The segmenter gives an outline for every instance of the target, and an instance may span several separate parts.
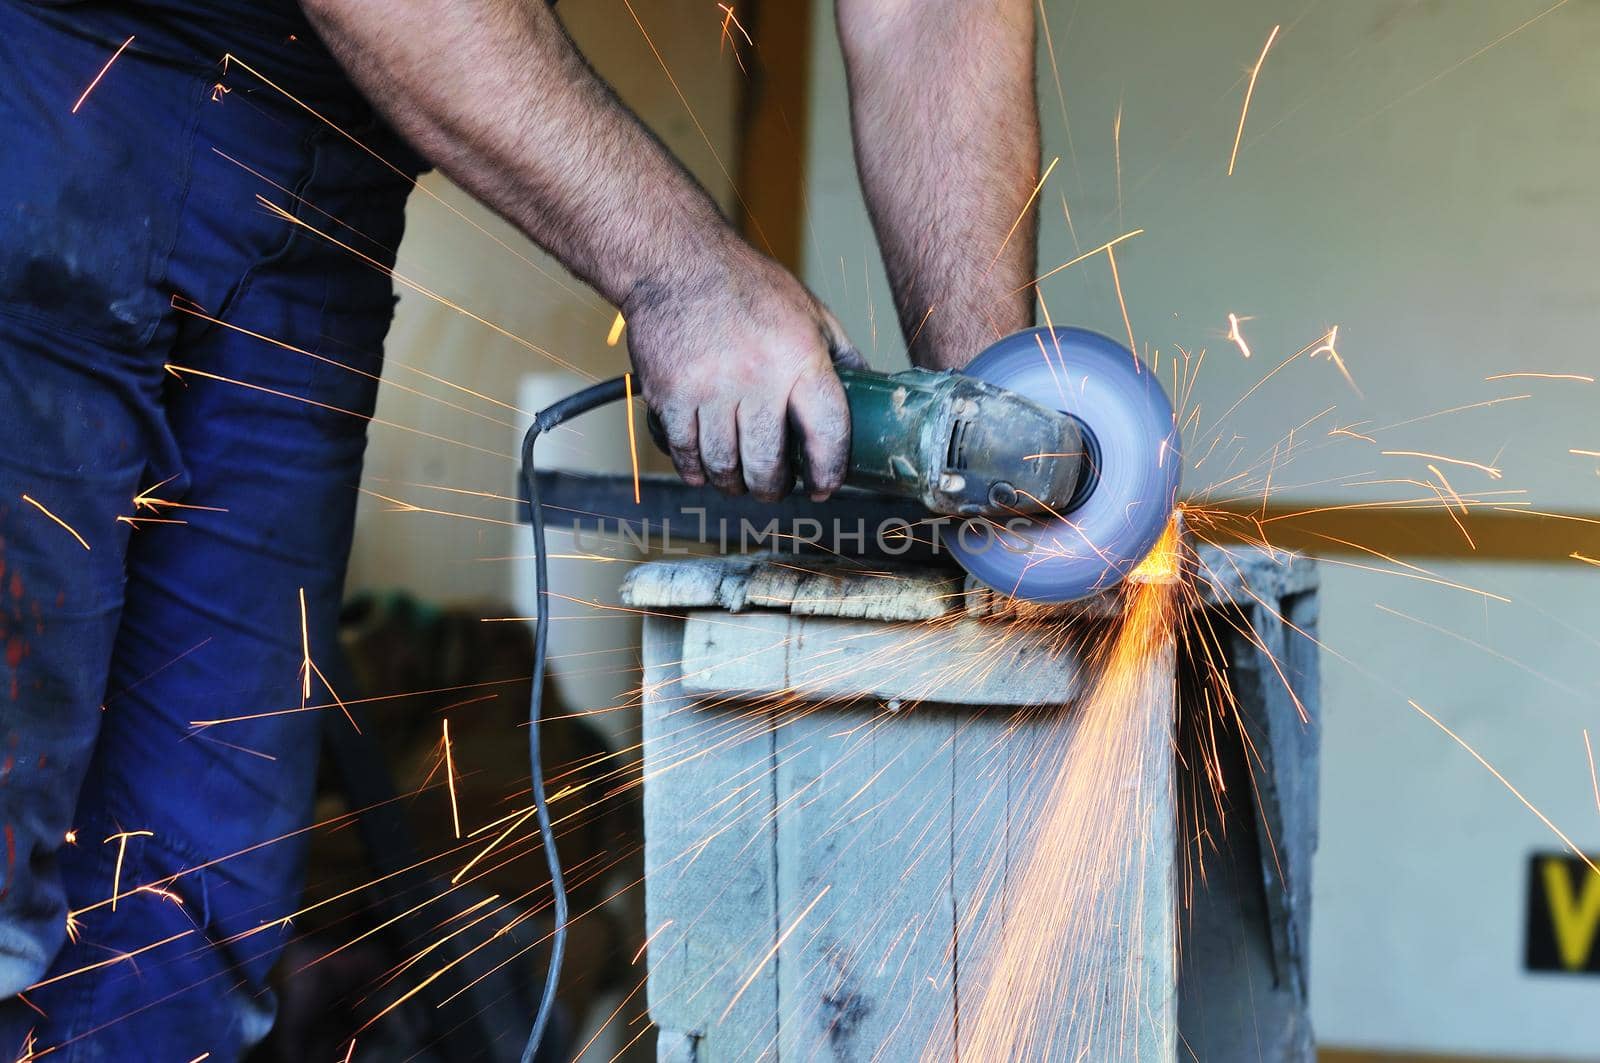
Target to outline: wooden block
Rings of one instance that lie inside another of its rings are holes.
[[[1064,638],[1059,628],[1024,628],[951,618],[936,624],[883,623],[818,617],[801,620],[784,613],[752,613],[737,618],[721,612],[689,612],[685,634],[683,691],[704,697],[736,699],[771,695],[790,695],[811,700],[870,698],[900,702],[936,701],[996,705],[1062,704],[1076,697],[1081,662],[1075,639]]]

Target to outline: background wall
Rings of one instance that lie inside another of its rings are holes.
[[[1327,358],[1299,359],[1225,420],[1213,458],[1186,476],[1191,495],[1251,468],[1256,498],[1275,444],[1331,404],[1338,408],[1298,432],[1305,449],[1275,463],[1274,502],[1341,505],[1383,498],[1433,498],[1421,485],[1371,482],[1431,479],[1424,459],[1381,455],[1382,450],[1424,450],[1494,465],[1504,479],[1437,462],[1459,491],[1527,490],[1503,500],[1591,514],[1598,508],[1595,461],[1568,448],[1600,449],[1595,384],[1484,377],[1517,369],[1595,374],[1600,280],[1594,251],[1600,220],[1593,175],[1600,170],[1600,4],[1569,2],[1507,37],[1550,6],[1548,0],[1185,4],[1161,0],[1045,0],[1062,93],[1040,42],[1045,159],[1061,158],[1043,193],[1042,269],[1140,227],[1116,252],[1134,335],[1145,353],[1208,350],[1191,398],[1205,428],[1281,361],[1339,325],[1336,346],[1360,390],[1354,392]],[[1600,1059],[1600,979],[1521,973],[1526,854],[1561,843],[1463,749],[1406,704],[1413,698],[1487,757],[1581,845],[1600,851],[1600,825],[1581,730],[1600,731],[1596,677],[1599,571],[1548,547],[1549,565],[1486,563],[1460,541],[1461,562],[1425,563],[1439,578],[1499,593],[1511,602],[1349,566],[1399,567],[1343,548],[1324,565],[1325,721],[1322,822],[1312,941],[1315,1020],[1323,1043],[1405,1050]],[[828,5],[816,8],[806,274],[880,366],[904,363],[850,160],[842,69]],[[1127,335],[1103,254],[1045,281],[1042,292],[1054,320]],[[1276,23],[1284,26],[1261,70],[1234,176],[1225,174],[1249,70]],[[1380,428],[1451,407],[1520,394],[1532,397],[1384,430]],[[1229,311],[1241,316],[1252,359],[1224,339]],[[1185,445],[1198,460],[1212,441],[1192,426]],[[1351,425],[1374,442],[1326,432]]]

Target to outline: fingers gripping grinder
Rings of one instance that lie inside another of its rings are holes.
[[[917,499],[933,512],[969,520],[940,526],[944,547],[980,582],[1012,597],[1043,602],[1070,601],[1114,586],[1154,548],[1174,509],[1182,464],[1172,407],[1158,380],[1126,348],[1102,335],[1077,328],[1039,328],[1013,334],[993,344],[958,374],[914,370],[888,375],[848,370],[841,372],[850,408],[852,439],[847,484]]]

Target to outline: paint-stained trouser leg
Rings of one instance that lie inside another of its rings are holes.
[[[29,1034],[56,1060],[234,1059],[268,1031],[275,1008],[265,977],[287,937],[300,892],[322,712],[283,712],[301,705],[302,590],[313,659],[330,659],[366,433],[393,298],[386,274],[263,208],[257,196],[384,261],[399,241],[406,182],[269,90],[241,79],[213,102],[210,71],[187,72],[129,51],[70,123],[58,98],[106,56],[103,45],[31,39],[0,4],[0,80],[0,133],[42,149],[56,162],[48,168],[0,151],[0,526],[6,566],[0,604],[10,656],[0,661],[0,785],[0,824],[10,824],[13,857],[0,894],[0,1059],[15,1058]],[[368,143],[394,150],[367,112],[341,119]],[[91,550],[19,497],[25,491],[82,534]],[[136,493],[196,508],[134,508]],[[182,521],[132,526],[118,516]],[[77,941],[65,941],[69,908]]]

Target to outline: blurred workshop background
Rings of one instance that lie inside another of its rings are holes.
[[[1410,698],[1460,735],[1580,846],[1600,853],[1600,816],[1585,757],[1583,729],[1599,730],[1597,572],[1569,556],[1600,557],[1595,524],[1534,518],[1514,507],[1600,518],[1595,458],[1569,451],[1600,448],[1599,390],[1547,378],[1486,379],[1513,371],[1593,375],[1599,329],[1600,3],[1539,0],[1326,0],[1296,3],[1044,0],[1039,80],[1047,163],[1059,159],[1041,194],[1041,272],[1138,228],[1117,250],[1127,323],[1103,255],[1049,277],[1040,290],[1053,320],[1135,337],[1140,350],[1210,352],[1191,397],[1210,424],[1290,354],[1329,336],[1350,377],[1329,358],[1300,363],[1238,405],[1212,464],[1188,471],[1188,492],[1225,482],[1230,451],[1253,462],[1332,404],[1338,408],[1306,431],[1352,433],[1302,451],[1261,506],[1276,535],[1323,555],[1324,721],[1320,845],[1315,872],[1311,983],[1323,1060],[1600,1060],[1600,976],[1593,961],[1600,918],[1600,879],[1568,900],[1566,928],[1583,972],[1530,971],[1525,930],[1543,884],[1534,860],[1562,843],[1477,760],[1407,704]],[[504,500],[458,493],[514,494],[513,452],[525,417],[493,406],[502,423],[466,418],[395,385],[426,387],[429,373],[528,411],[582,383],[529,343],[603,377],[625,370],[625,343],[607,344],[616,313],[436,174],[412,202],[398,272],[504,329],[503,333],[409,290],[401,294],[378,418],[470,443],[481,452],[375,426],[351,574],[351,596],[405,592],[471,620],[531,614],[527,537]],[[900,367],[904,351],[853,169],[842,62],[826,0],[745,0],[732,22],[713,0],[563,0],[558,11],[591,61],[744,226],[824,297],[878,368]],[[602,710],[625,701],[639,681],[637,619],[584,604],[614,602],[625,563],[558,560],[553,581],[573,601],[554,631],[554,679],[568,708]],[[1394,496],[1393,478],[1424,478],[1426,460],[1383,451],[1453,454],[1496,470],[1450,469],[1461,491],[1507,490],[1508,511],[1477,514],[1470,541],[1443,510],[1388,512],[1339,508]],[[627,470],[628,441],[613,410],[552,441],[541,460],[555,467]],[[1226,171],[1248,75],[1272,26],[1283,26],[1260,75],[1232,177]],[[589,715],[597,736],[619,749],[639,740],[628,710]],[[623,970],[587,1021],[596,1026],[638,979]],[[622,899],[616,933],[635,942],[637,900]],[[1239,318],[1253,357],[1225,338],[1230,312]],[[514,255],[462,222],[456,209],[517,250]],[[451,724],[469,735],[472,710],[460,709]],[[497,625],[467,623],[464,644]],[[513,773],[519,750],[498,751]]]

